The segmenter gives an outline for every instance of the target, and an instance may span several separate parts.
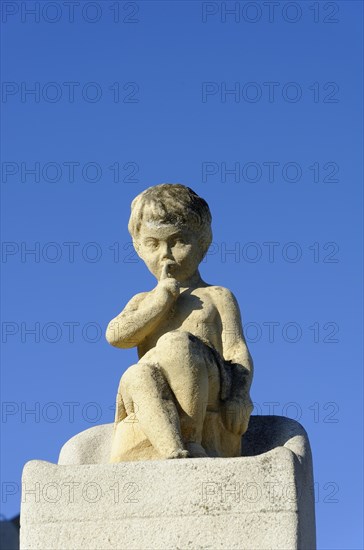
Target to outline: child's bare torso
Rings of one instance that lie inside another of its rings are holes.
[[[221,287],[207,285],[190,290],[183,290],[166,317],[143,341],[138,347],[138,354],[140,359],[147,352],[155,346],[159,338],[166,333],[176,330],[186,331],[191,333],[223,355],[222,342],[222,323],[219,311],[219,296],[222,291]]]

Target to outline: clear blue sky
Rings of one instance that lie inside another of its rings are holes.
[[[322,549],[361,549],[362,485],[362,264],[362,2],[277,2],[276,8],[263,2],[118,2],[99,1],[65,5],[61,2],[38,2],[39,12],[32,15],[26,11],[37,3],[2,2],[3,28],[3,130],[6,136],[2,152],[3,229],[2,366],[2,511],[8,518],[20,511],[17,487],[24,463],[34,458],[56,462],[60,448],[69,437],[97,423],[112,422],[114,398],[121,373],[136,360],[136,352],[111,349],[102,335],[109,320],[117,314],[133,294],[154,287],[154,279],[132,252],[127,227],[130,202],[144,187],[163,182],[180,182],[190,186],[209,202],[213,215],[214,243],[200,271],[207,282],[229,287],[238,297],[256,370],[252,391],[256,414],[279,414],[298,419],[308,431],[313,451],[316,486],[318,547]],[[224,6],[240,8],[235,14],[224,13]]]

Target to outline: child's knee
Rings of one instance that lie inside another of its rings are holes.
[[[128,391],[133,390],[137,386],[143,385],[147,378],[150,378],[153,366],[142,363],[138,363],[129,367],[123,375],[120,382],[120,387]]]
[[[198,338],[186,331],[175,330],[166,333],[160,337],[157,343],[157,351],[161,354],[163,354],[163,359],[175,360],[175,358],[182,355],[184,356],[188,355],[192,352],[197,356],[197,345],[199,342]]]

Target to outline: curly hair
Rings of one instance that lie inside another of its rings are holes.
[[[141,193],[132,201],[131,208],[131,215],[129,220],[128,229],[132,237],[134,242],[138,242],[138,237],[142,223],[147,221],[180,227],[187,227],[196,233],[203,252],[203,257],[206,253],[212,241],[212,234],[211,225],[212,217],[208,204],[204,199],[200,197],[190,188],[181,184],[173,184],[166,183],[153,186],[148,188]]]

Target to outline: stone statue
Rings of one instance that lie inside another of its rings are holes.
[[[118,348],[137,347],[139,361],[128,368],[121,378],[116,401],[116,411],[110,462],[173,458],[220,457],[241,456],[241,437],[247,429],[252,406],[249,394],[253,372],[252,360],[244,338],[238,304],[231,291],[223,287],[208,284],[202,280],[198,268],[212,241],[211,214],[207,203],[190,188],[179,184],[162,184],[148,188],[133,200],[128,228],[136,250],[158,282],[153,290],[137,294],[128,303],[121,313],[108,324],[106,336],[109,343]]]
[[[315,508],[311,450],[305,430],[295,420],[274,416],[250,416],[252,405],[249,395],[253,366],[243,335],[238,304],[229,289],[207,284],[201,278],[198,268],[211,242],[211,216],[207,203],[188,187],[175,184],[163,184],[147,189],[133,201],[129,228],[136,250],[158,282],[153,290],[135,295],[119,315],[109,323],[106,336],[111,345],[122,348],[138,347],[139,361],[122,374],[117,397],[115,422],[92,427],[72,437],[61,449],[58,465],[35,459],[27,463],[22,474],[21,548],[32,550],[43,548],[62,550],[119,548],[149,550],[168,550],[172,548],[221,548],[315,550]],[[28,498],[37,486],[43,498]],[[72,501],[68,490],[53,491],[53,487],[72,487]],[[197,458],[193,460],[162,461],[166,458]]]

